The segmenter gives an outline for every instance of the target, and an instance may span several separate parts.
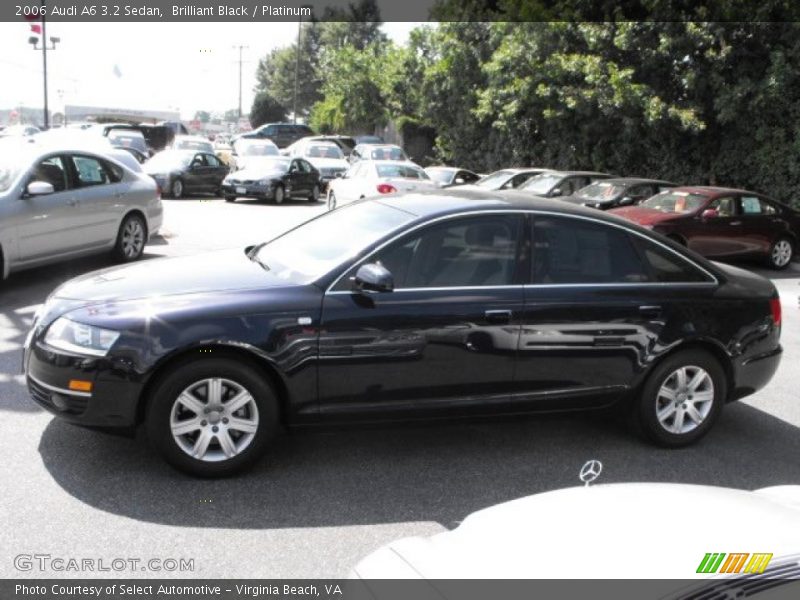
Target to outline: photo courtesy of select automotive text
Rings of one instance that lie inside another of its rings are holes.
[[[800,598],[800,3],[777,0],[163,0],[1,0],[0,16],[0,600],[703,600]]]

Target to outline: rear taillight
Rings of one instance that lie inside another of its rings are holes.
[[[386,183],[382,183],[377,185],[377,191],[381,194],[387,194],[396,192],[398,190],[390,184]]]
[[[782,312],[781,305],[779,297],[774,298],[770,299],[770,307],[773,321],[776,326],[780,326],[782,319]]]

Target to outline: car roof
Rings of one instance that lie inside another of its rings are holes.
[[[678,191],[714,197],[730,194],[743,194],[764,195],[759,193],[742,189],[724,187],[714,186],[680,186],[671,191]]]
[[[602,176],[606,178],[611,178],[612,176],[606,173],[601,172],[587,171],[573,171],[549,170],[545,173],[548,175],[554,175],[566,177],[567,176]]]
[[[422,170],[424,170],[414,163],[407,161],[382,159],[380,160],[358,161],[358,162],[367,164],[380,165],[395,165],[404,167],[409,168],[416,168]]]
[[[672,186],[678,188],[678,184],[668,181],[645,178],[627,177],[612,177],[597,183],[609,183],[636,184],[648,184],[646,183]]]

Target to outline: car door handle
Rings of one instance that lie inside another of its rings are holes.
[[[742,222],[740,221],[732,221],[728,224],[732,226],[737,226],[742,224]]]
[[[663,311],[661,306],[653,305],[644,305],[639,307],[639,311],[641,315],[652,318],[656,318],[661,316]]]
[[[485,313],[485,317],[488,322],[493,323],[510,323],[512,315],[512,310],[486,310]]]

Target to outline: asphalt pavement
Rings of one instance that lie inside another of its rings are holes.
[[[360,559],[383,544],[402,536],[429,535],[452,527],[473,511],[522,496],[579,484],[578,471],[587,459],[600,459],[605,467],[599,482],[658,481],[718,485],[747,489],[800,482],[800,389],[800,264],[780,274],[745,265],[775,280],[783,302],[783,364],[769,387],[744,401],[726,407],[715,429],[696,446],[679,450],[657,449],[632,436],[624,426],[609,418],[583,415],[518,418],[488,422],[457,422],[314,431],[282,436],[256,469],[235,478],[213,481],[191,479],[168,468],[139,435],[133,439],[78,428],[55,420],[29,400],[20,371],[21,347],[34,311],[52,289],[65,279],[111,264],[106,257],[97,257],[16,274],[0,285],[0,503],[4,533],[0,536],[0,577],[41,576],[318,578],[343,576]],[[249,245],[269,238],[324,211],[323,203],[289,202],[278,206],[245,201],[229,204],[217,199],[166,200],[164,230],[146,249],[146,260]],[[46,554],[50,557],[101,560],[107,565],[114,559],[194,559],[193,572],[156,572],[133,569],[99,572],[19,571],[13,558],[20,554]]]

